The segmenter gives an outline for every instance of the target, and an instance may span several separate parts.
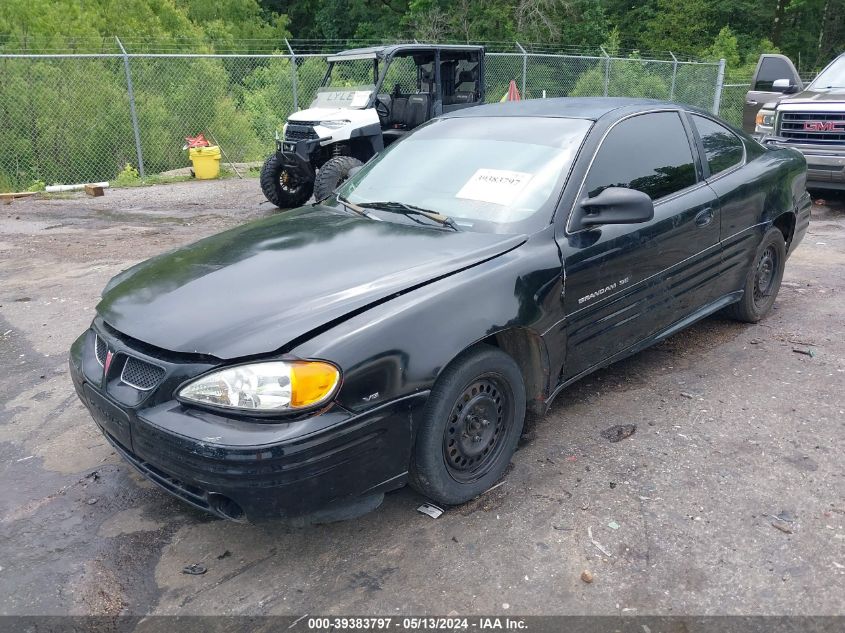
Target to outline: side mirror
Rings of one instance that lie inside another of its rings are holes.
[[[772,92],[780,92],[785,94],[789,94],[797,92],[798,87],[792,83],[789,79],[782,78],[773,81],[772,88]]]
[[[608,187],[595,197],[582,199],[576,208],[578,228],[586,228],[599,225],[610,224],[632,224],[650,221],[654,216],[654,209],[653,202],[648,194],[637,190],[619,187]]]

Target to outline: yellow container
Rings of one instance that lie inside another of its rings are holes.
[[[221,154],[219,146],[209,146],[207,147],[198,147],[189,149],[189,158],[193,164],[194,174],[197,179],[216,179],[219,175]]]

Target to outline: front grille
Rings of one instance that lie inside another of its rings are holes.
[[[165,370],[163,368],[130,356],[128,357],[121,374],[121,381],[139,390],[146,391],[151,390],[161,381],[165,374]]]
[[[106,343],[101,339],[99,335],[95,335],[95,349],[96,357],[100,365],[104,366],[108,351]]]
[[[779,128],[779,136],[796,142],[807,143],[832,144],[845,144],[845,113],[825,112],[797,112],[788,111],[780,113]]]
[[[289,122],[285,131],[285,141],[295,141],[317,139],[318,135],[314,129],[314,122],[303,122],[291,123]]]

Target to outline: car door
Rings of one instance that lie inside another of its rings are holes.
[[[746,95],[743,111],[743,129],[749,133],[755,132],[755,122],[757,113],[765,103],[779,100],[785,93],[796,93],[804,88],[797,71],[789,58],[779,54],[765,54],[760,56],[752,81],[751,88]],[[773,83],[779,79],[789,79],[789,88],[775,89]]]
[[[677,110],[666,110],[629,116],[611,127],[595,153],[575,202],[576,208],[587,198],[593,197],[609,186],[641,190],[653,198],[654,218],[644,223],[604,225],[581,230],[571,222],[577,213],[570,213],[566,234],[560,242],[565,274],[564,308],[567,337],[564,379],[571,378],[631,347],[670,325],[707,297],[706,280],[719,266],[719,211],[713,191],[701,179],[697,148],[688,123]]]

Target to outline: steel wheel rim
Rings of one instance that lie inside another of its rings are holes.
[[[753,296],[755,305],[758,307],[766,302],[772,294],[774,288],[778,263],[778,255],[774,245],[769,245],[760,257],[757,263],[754,280]]]
[[[484,374],[467,385],[453,406],[444,431],[443,446],[443,458],[450,476],[460,483],[466,483],[479,479],[489,472],[505,446],[505,439],[512,425],[514,416],[512,391],[506,382],[497,374]]]

